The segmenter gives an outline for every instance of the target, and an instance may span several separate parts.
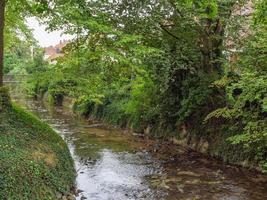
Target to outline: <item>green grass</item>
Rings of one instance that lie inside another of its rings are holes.
[[[3,200],[43,200],[56,199],[57,192],[64,194],[70,192],[70,187],[74,184],[75,175],[72,158],[71,157],[67,146],[60,136],[55,133],[50,127],[22,109],[15,106],[13,106],[4,110],[0,111],[0,199]]]

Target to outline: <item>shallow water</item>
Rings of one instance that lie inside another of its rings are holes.
[[[41,119],[51,125],[64,139],[67,143],[74,160],[77,173],[77,188],[81,191],[75,199],[79,200],[85,197],[90,200],[165,200],[188,199],[250,200],[263,200],[267,199],[267,187],[266,176],[259,174],[245,171],[225,165],[212,159],[211,160],[196,153],[189,153],[185,155],[176,155],[171,157],[169,161],[166,158],[162,159],[154,153],[149,153],[150,151],[145,150],[143,142],[122,131],[93,125],[82,119],[74,116],[61,108],[49,108],[40,102],[32,101],[17,101],[22,105],[35,114]],[[167,146],[164,148],[171,148]]]
[[[156,159],[153,159],[151,155],[145,151],[139,151],[139,144],[135,143],[133,138],[124,134],[120,131],[114,129],[98,128],[91,126],[83,119],[75,117],[59,108],[51,109],[47,109],[44,104],[34,101],[20,102],[26,106],[26,109],[35,114],[41,119],[47,123],[62,136],[67,143],[74,160],[77,173],[76,183],[78,189],[82,191],[76,198],[80,200],[82,196],[92,200],[105,200],[116,199],[120,200],[133,199],[161,199],[165,192],[158,190],[152,190],[149,183],[144,177],[155,174],[161,175],[162,171],[160,164]]]

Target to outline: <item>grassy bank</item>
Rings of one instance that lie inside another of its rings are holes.
[[[1,106],[0,113],[0,181],[0,199],[10,199],[15,200],[32,199],[56,199],[61,194],[65,194],[69,192],[72,185],[73,185],[75,176],[72,159],[68,150],[67,146],[59,135],[58,135],[47,125],[41,122],[35,117],[16,106],[13,106],[8,103],[2,103],[8,101],[8,98],[2,88],[0,102]]]

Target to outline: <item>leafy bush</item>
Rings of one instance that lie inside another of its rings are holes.
[[[233,144],[242,144],[246,151],[253,155],[253,159],[257,160],[261,164],[263,169],[267,170],[266,166],[267,150],[267,111],[266,107],[267,97],[267,60],[266,56],[267,46],[267,38],[266,27],[260,24],[254,27],[254,34],[248,38],[248,43],[241,54],[237,64],[239,72],[234,78],[230,78],[226,86],[228,104],[227,107],[217,110],[208,115],[207,119],[214,118],[224,118],[228,120],[228,124],[231,128],[232,135],[228,140]]]

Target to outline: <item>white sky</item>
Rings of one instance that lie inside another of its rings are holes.
[[[44,29],[46,29],[46,25],[42,25],[33,17],[27,19],[27,23],[30,28],[33,29],[33,33],[35,38],[39,43],[40,46],[43,47],[47,47],[51,45],[53,45],[53,46],[59,43],[61,41],[59,40],[70,39],[73,37],[69,35],[62,35],[62,33],[61,31],[57,31],[49,32]]]

